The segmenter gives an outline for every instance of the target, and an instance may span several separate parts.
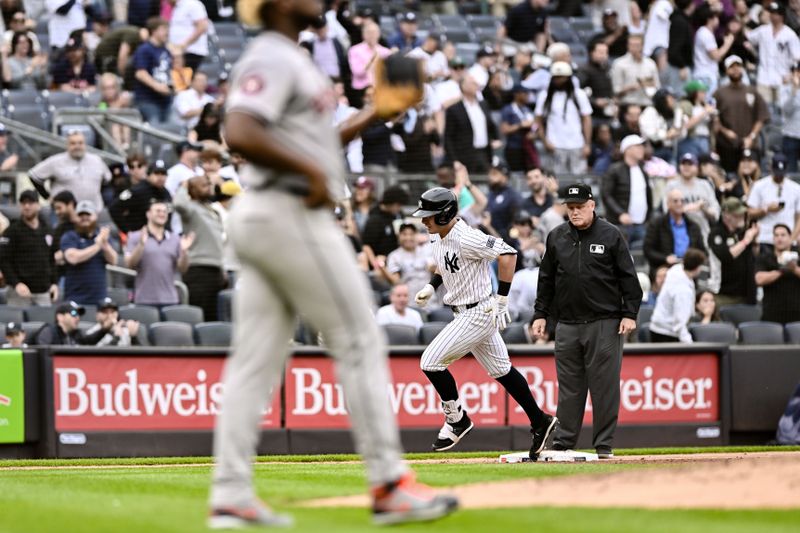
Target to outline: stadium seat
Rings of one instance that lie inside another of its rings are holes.
[[[165,321],[172,322],[181,322],[193,325],[204,322],[203,309],[197,306],[187,305],[175,305],[162,308],[162,314]]]
[[[688,327],[694,341],[699,342],[706,342],[732,344],[736,343],[736,329],[732,324],[721,322],[718,323],[702,324],[692,324]]]
[[[387,337],[388,343],[391,345],[417,345],[419,341],[417,333],[414,327],[410,326],[390,324],[381,326]]]
[[[480,44],[471,42],[465,43],[466,42],[456,43],[456,55],[462,59],[467,66],[468,66],[474,63],[477,55],[477,53],[480,48]]]
[[[510,325],[500,333],[504,341],[508,344],[527,344],[530,342],[526,334],[526,324],[520,322],[510,323]]]
[[[654,306],[646,305],[642,305],[639,309],[637,319],[637,323],[642,324],[651,322],[650,321],[654,310]]]
[[[445,38],[449,41],[456,43],[470,43],[475,42],[476,38],[475,34],[471,30],[467,28],[462,29],[448,28],[445,31]]]
[[[466,19],[469,25],[473,28],[497,28],[501,24],[499,20],[492,15],[468,15]]]
[[[473,30],[476,38],[479,42],[495,41],[497,38],[497,28],[477,28]]]
[[[226,289],[218,292],[218,317],[220,321],[228,322],[232,322],[232,307],[233,289]]]
[[[232,336],[232,324],[228,322],[204,322],[195,325],[194,328],[199,345],[204,346],[227,347],[231,346]]]
[[[429,320],[433,322],[443,322],[448,323],[452,321],[454,317],[454,314],[451,308],[446,306],[431,310],[428,314]]]
[[[636,341],[643,343],[648,343],[652,342],[650,328],[650,322],[644,323],[637,323],[637,332]]]
[[[64,91],[57,90],[55,91],[45,91],[44,94],[47,100],[48,105],[52,108],[59,109],[69,107],[87,107],[88,103],[83,95]]]
[[[1,94],[2,96],[2,107],[5,108],[12,106],[21,108],[28,107],[34,107],[43,108],[46,99],[38,91],[32,90],[3,90]]]
[[[30,306],[24,309],[25,321],[53,323],[55,322],[55,306],[48,307],[40,306]]]
[[[423,324],[419,332],[419,342],[423,345],[429,345],[433,340],[448,324],[444,322],[430,322]]]
[[[738,304],[738,305],[721,306],[720,311],[720,316],[723,321],[732,323],[737,326],[744,322],[755,322],[761,319],[762,310],[759,306],[755,305]]]
[[[800,322],[793,322],[785,325],[786,341],[791,344],[800,344]]]
[[[150,341],[154,346],[187,347],[195,346],[192,326],[188,324],[180,322],[156,322],[148,326]]]
[[[113,300],[116,305],[120,307],[125,306],[130,304],[130,293],[129,289],[122,287],[109,287],[107,290],[107,296]]]
[[[784,328],[782,324],[771,322],[765,322],[753,321],[751,322],[743,322],[738,326],[741,343],[748,345],[772,345],[784,343]]]
[[[160,321],[160,314],[157,308],[145,305],[130,305],[119,308],[119,315],[121,319],[131,320],[135,320],[147,326]]]
[[[442,28],[447,29],[451,28],[455,29],[457,28],[468,29],[469,25],[465,17],[458,15],[446,15],[440,14],[433,17],[434,19]]]
[[[20,323],[24,322],[24,310],[20,308],[4,305],[0,307],[0,322],[4,323],[13,322]]]

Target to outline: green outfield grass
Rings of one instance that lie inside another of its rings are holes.
[[[210,468],[205,458],[160,459],[53,461],[2,461],[1,466],[100,465],[91,469],[0,470],[0,533],[203,532]],[[796,531],[800,518],[800,511],[648,511],[633,509],[528,508],[520,509],[463,511],[436,524],[405,526],[400,530],[471,533],[493,530],[497,533],[510,532],[592,531],[621,533],[636,532],[733,532]],[[313,462],[296,457],[267,458],[274,462],[260,462],[255,468],[258,493],[276,508],[293,512],[297,520],[296,531],[352,532],[376,530],[369,525],[369,515],[366,509],[308,509],[295,507],[301,502],[311,498],[357,494],[365,490],[363,468],[359,463],[342,462],[355,457],[332,456],[319,456]],[[493,463],[443,464],[424,463],[413,465],[421,481],[438,486],[511,479],[609,472],[649,466],[605,463],[504,465]],[[101,468],[113,464],[164,464],[201,462],[197,467],[169,466],[162,468]],[[451,454],[450,457],[498,456],[493,454]],[[739,448],[726,448],[718,451],[745,451]],[[409,457],[423,459],[432,455],[424,454]]]

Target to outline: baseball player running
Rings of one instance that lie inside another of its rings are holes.
[[[328,207],[345,192],[342,141],[349,142],[359,130],[383,113],[368,108],[360,112],[337,132],[331,124],[336,98],[329,79],[319,71],[310,57],[297,46],[298,33],[322,13],[320,0],[240,0],[238,12],[246,23],[262,25],[266,31],[252,41],[234,70],[225,119],[226,139],[231,149],[242,154],[250,163],[242,172],[251,188],[240,197],[230,216],[230,237],[243,266],[234,311],[236,317],[233,350],[224,370],[224,398],[216,427],[214,442],[215,464],[211,492],[209,526],[217,529],[253,526],[290,526],[291,517],[274,513],[256,498],[252,482],[252,458],[256,450],[263,408],[275,388],[280,386],[296,315],[301,314],[324,338],[337,364],[337,375],[343,386],[358,451],[364,456],[373,500],[373,520],[380,524],[432,519],[451,513],[459,504],[453,496],[433,494],[429,488],[417,483],[401,459],[399,433],[387,394],[389,376],[385,345],[371,312],[371,299],[365,278],[360,273],[351,246]]]
[[[516,262],[516,251],[499,238],[491,237],[469,226],[457,217],[458,205],[455,195],[448,189],[438,187],[426,191],[419,200],[418,209],[413,215],[420,217],[431,235],[432,252],[438,268],[429,284],[417,293],[415,299],[417,305],[424,306],[440,285],[444,284],[446,292],[443,302],[454,310],[455,317],[426,348],[421,358],[421,368],[439,394],[446,420],[433,445],[435,452],[452,449],[473,428],[473,424],[460,402],[456,383],[448,368],[450,364],[471,352],[488,373],[502,385],[524,410],[530,420],[533,437],[529,458],[536,460],[558,419],[545,413],[537,406],[526,380],[511,364],[506,346],[499,332],[507,327],[510,321],[507,298]],[[499,287],[497,296],[493,296],[490,274],[490,263],[496,259],[499,264]]]

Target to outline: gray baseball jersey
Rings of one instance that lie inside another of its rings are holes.
[[[333,123],[333,113],[336,107],[336,95],[328,78],[320,71],[311,58],[292,41],[277,32],[265,32],[252,41],[233,71],[230,93],[227,99],[226,111],[248,113],[270,124],[271,130],[285,147],[317,161],[327,174],[330,194],[336,200],[345,199],[345,170],[341,143],[337,129],[328,126]],[[241,176],[249,186],[257,188],[276,188],[289,191],[304,191],[307,186],[307,177],[252,165],[245,165]]]

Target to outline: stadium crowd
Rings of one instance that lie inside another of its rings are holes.
[[[537,269],[548,233],[565,220],[559,183],[585,178],[596,186],[600,214],[619,227],[631,247],[645,293],[639,340],[692,342],[691,323],[738,322],[732,309],[759,309],[754,319],[785,324],[800,321],[800,269],[796,247],[800,233],[800,186],[792,178],[800,151],[800,3],[738,0],[597,0],[590,4],[533,0],[488,2],[492,15],[471,13],[475,3],[447,1],[385,3],[327,0],[325,17],[301,35],[300,44],[331,79],[336,93],[335,122],[341,123],[372,100],[375,60],[396,52],[420,59],[427,77],[424,101],[391,122],[375,122],[343,150],[352,179],[350,200],[335,210],[375,291],[381,325],[406,326],[424,339],[426,322],[450,319],[439,294],[424,313],[409,307],[409,299],[427,282],[434,268],[424,228],[405,216],[404,207],[414,203],[404,174],[431,176],[428,182],[453,189],[459,199],[461,218],[518,248],[518,267],[510,297],[515,339],[525,341],[536,295]],[[218,34],[231,10],[215,0],[60,1],[2,0],[0,7],[0,81],[5,99],[28,90],[78,94],[90,105],[105,109],[135,108],[152,126],[178,127],[187,139],[175,145],[175,163],[130,151],[126,165],[110,165],[87,150],[84,133],[66,130],[64,150],[29,168],[19,168],[18,147],[0,122],[0,171],[26,171],[33,187],[18,194],[19,220],[4,221],[0,265],[11,307],[57,306],[49,342],[127,344],[146,340],[138,322],[121,311],[127,299],[110,297],[106,264],[125,266],[136,271],[129,302],[160,311],[180,303],[176,278],[188,287],[188,303],[202,310],[198,322],[228,319],[218,306],[236,283],[237,262],[226,241],[226,216],[244,187],[238,172],[245,160],[226,149],[222,123],[230,64],[221,62],[215,51],[232,60],[245,44],[245,30]],[[76,320],[88,309],[97,309],[95,331],[80,329]],[[131,146],[130,130],[115,125],[112,138],[125,149]],[[20,324],[31,312],[8,325],[9,342],[19,342]],[[0,111],[13,119],[15,111],[6,101]],[[313,331],[297,337],[313,343]],[[49,201],[51,216],[39,211]]]

